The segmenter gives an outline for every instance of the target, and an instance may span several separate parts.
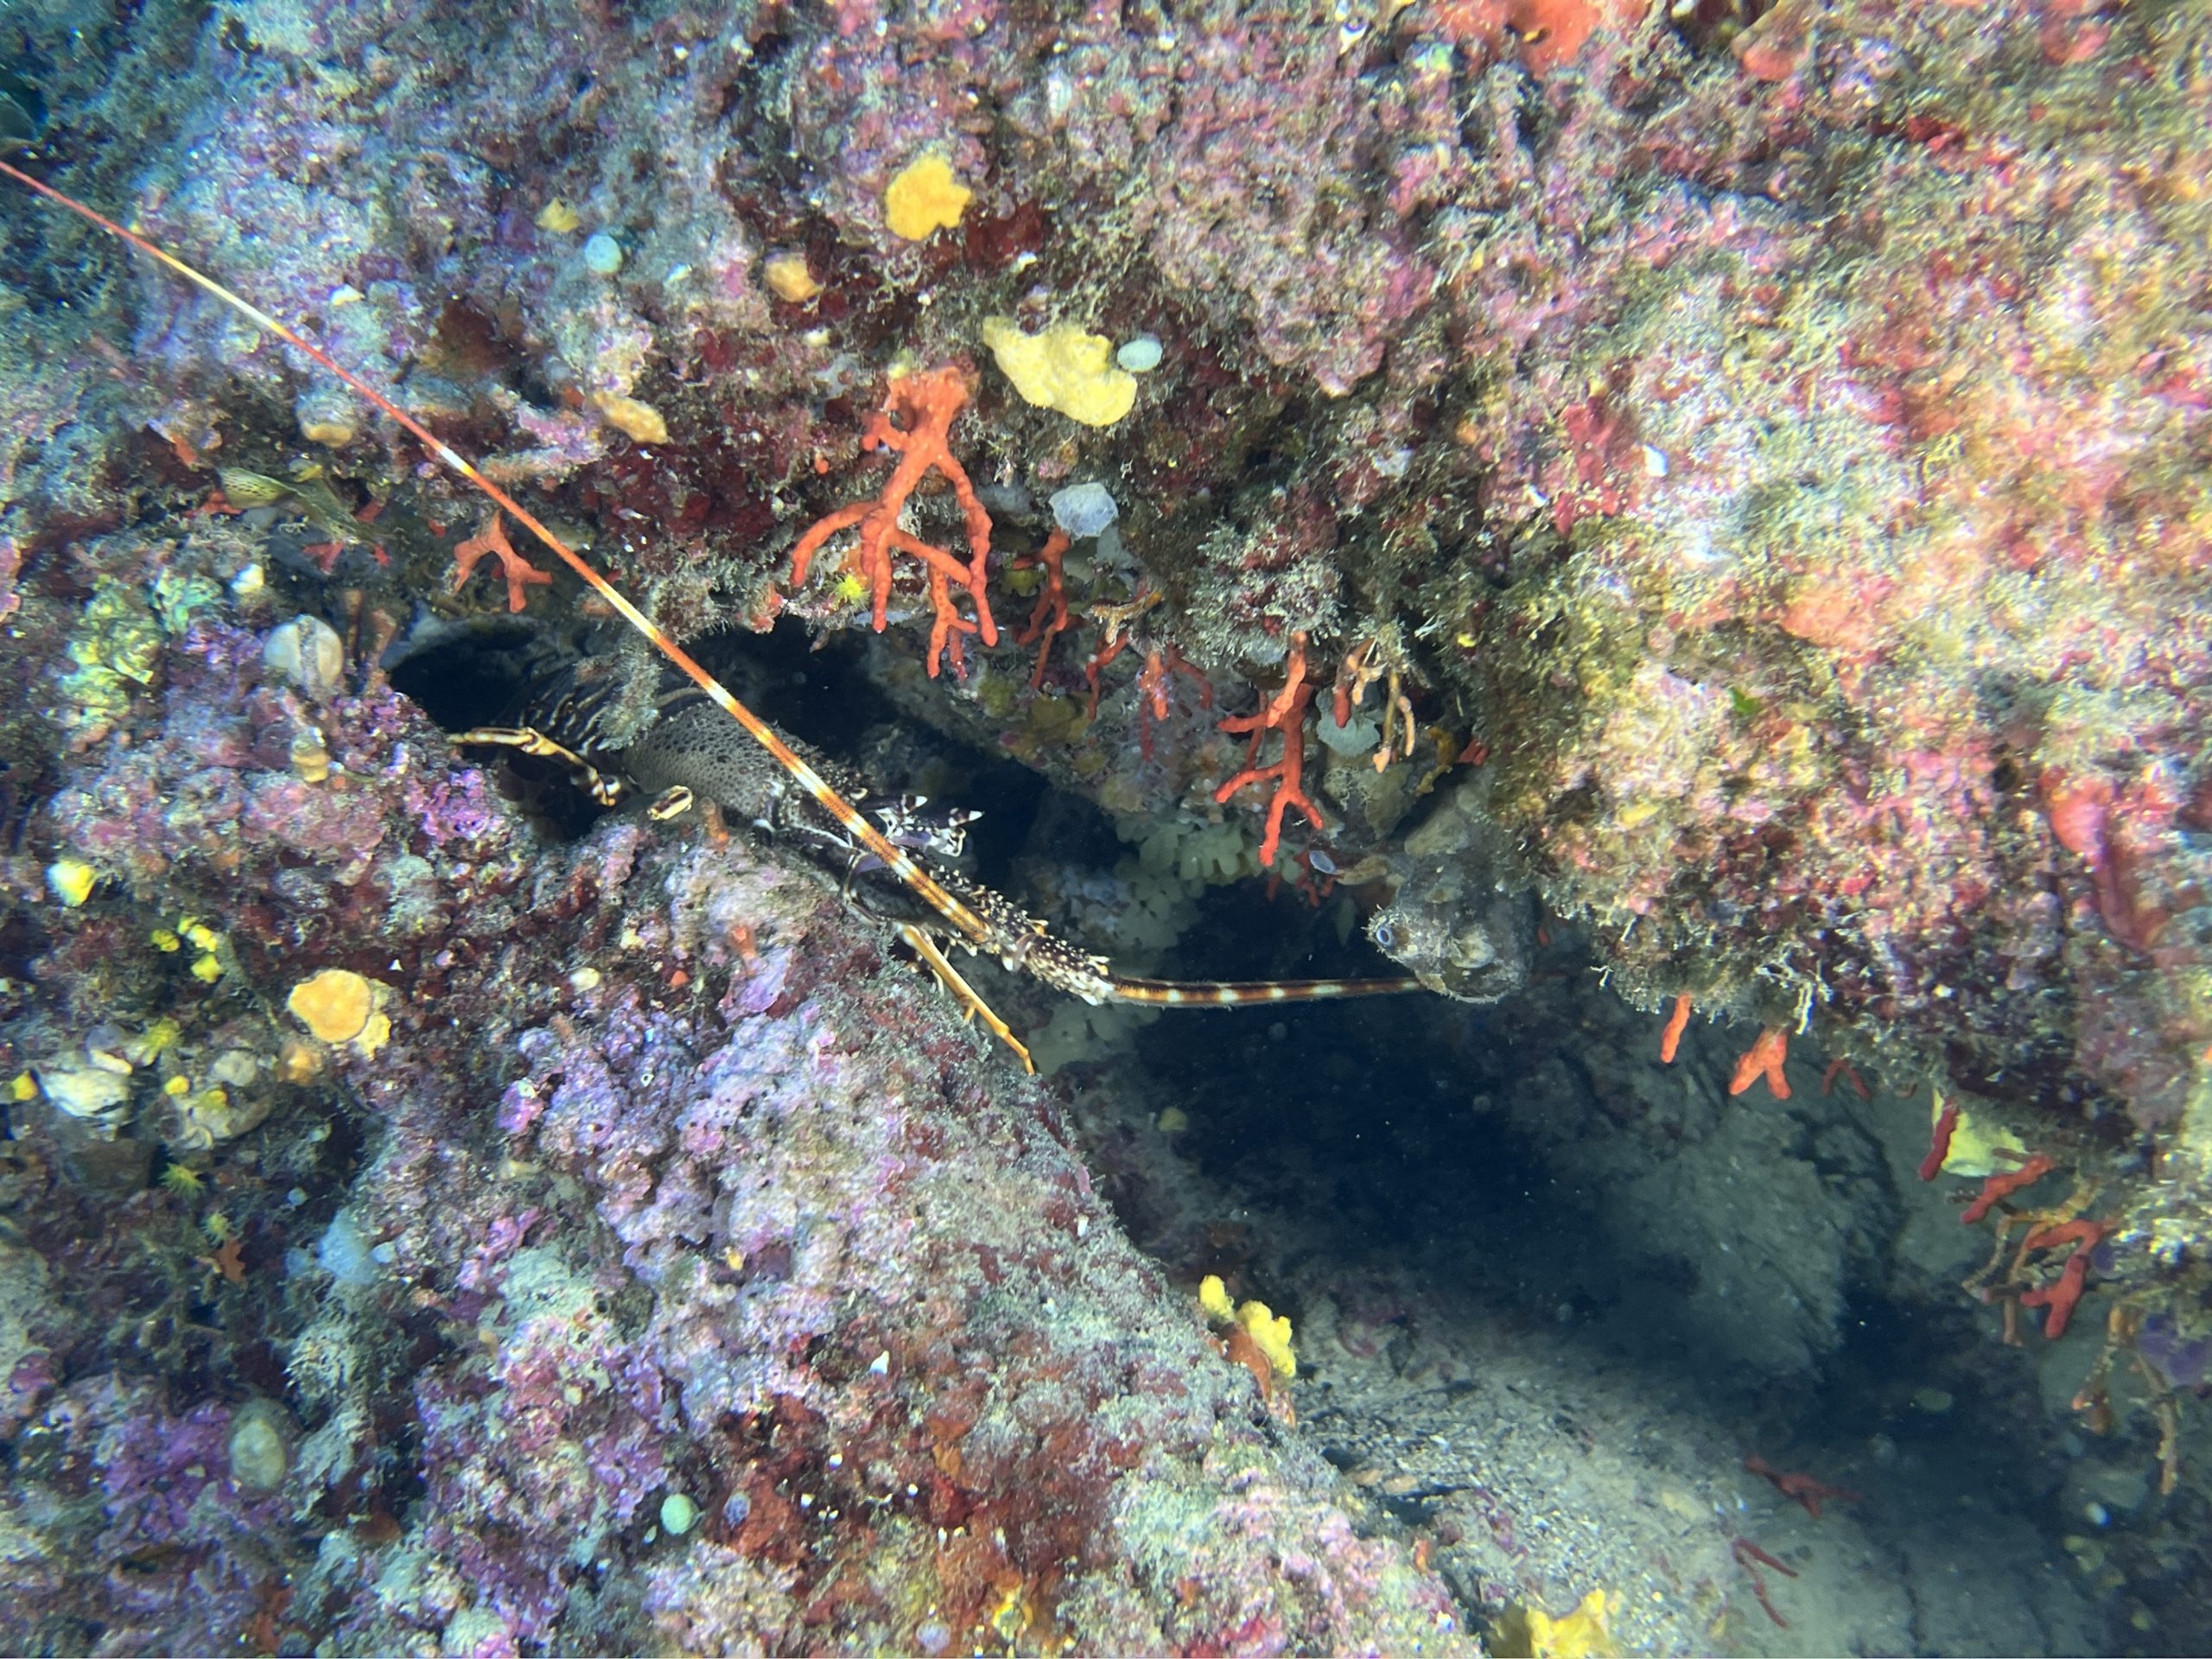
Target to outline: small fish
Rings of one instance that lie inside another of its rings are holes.
[[[362,526],[353,512],[346,509],[327,483],[313,470],[289,481],[238,467],[220,467],[218,474],[226,500],[240,510],[290,507],[334,539],[348,542],[362,540]]]
[[[219,467],[219,478],[226,499],[233,506],[246,510],[278,505],[290,494],[290,489],[280,480],[241,468]]]

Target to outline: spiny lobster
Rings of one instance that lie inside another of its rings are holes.
[[[401,407],[308,338],[147,238],[3,160],[0,173],[133,247],[312,360],[422,444],[432,456],[522,525],[683,677],[641,737],[617,751],[599,737],[599,704],[580,687],[549,688],[531,725],[463,733],[461,741],[505,744],[563,759],[604,791],[619,791],[618,779],[662,791],[661,815],[671,816],[699,793],[745,822],[787,836],[841,877],[847,899],[892,925],[961,1002],[1031,1065],[1027,1052],[944,956],[939,938],[997,957],[1004,964],[1094,1005],[1111,1001],[1188,1007],[1230,1007],[1391,994],[1424,988],[1414,978],[1330,979],[1270,982],[1160,981],[1117,974],[1107,961],[1060,939],[1011,899],[964,875],[950,860],[959,849],[959,819],[927,820],[906,800],[864,812],[865,783],[760,718],[539,518]],[[735,744],[712,709],[741,728],[758,748]]]

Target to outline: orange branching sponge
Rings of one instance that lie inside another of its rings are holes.
[[[1249,1330],[1241,1324],[1230,1327],[1222,1340],[1225,1357],[1233,1363],[1242,1365],[1253,1376],[1263,1400],[1272,1402],[1275,1386],[1274,1369]]]
[[[1688,992],[1677,995],[1671,1014],[1662,1032],[1659,1052],[1662,1064],[1671,1064],[1676,1057],[1681,1039],[1688,1025],[1692,1011],[1692,1001]]]
[[[1961,1224],[1971,1225],[1980,1222],[1998,1202],[2036,1183],[2056,1167],[2055,1161],[2046,1154],[2036,1154],[2014,1170],[1993,1173],[1986,1179],[1977,1196],[1961,1214]]]
[[[997,644],[998,632],[987,600],[987,568],[992,521],[949,446],[950,426],[971,394],[970,378],[955,365],[924,373],[895,376],[890,380],[884,406],[871,416],[861,439],[863,448],[889,448],[899,460],[876,499],[851,504],[823,517],[804,532],[794,548],[791,586],[804,584],[812,559],[833,536],[856,527],[859,537],[847,558],[847,569],[868,587],[871,599],[874,631],[885,631],[893,583],[892,553],[903,552],[924,566],[934,619],[925,666],[934,678],[949,653],[957,677],[963,671],[961,635],[976,634],[986,647]],[[964,514],[970,554],[966,563],[900,529],[897,520],[915,490],[932,468],[944,476]],[[950,589],[956,585],[967,590],[976,610],[972,621],[958,615]]]
[[[1961,1116],[1960,1107],[1955,1103],[1942,1103],[1932,1127],[1929,1149],[1918,1167],[1918,1179],[1924,1183],[1935,1180],[1949,1156],[1950,1148]]]
[[[2070,1221],[2040,1227],[2031,1232],[2022,1243],[2021,1255],[2068,1244],[2074,1246],[2054,1284],[2026,1291],[2018,1297],[2022,1307],[2048,1307],[2043,1329],[2046,1340],[2055,1340],[2063,1335],[2074,1310],[2084,1291],[2093,1251],[2107,1235],[2107,1224],[2079,1217]]]
[[[2044,1338],[2055,1341],[2064,1334],[2074,1309],[2084,1292],[2090,1258],[2088,1250],[2077,1248],[2066,1262],[2058,1280],[2051,1286],[2028,1290],[2018,1297],[2022,1307],[2048,1306],[2044,1328]]]
[[[1808,1474],[1778,1469],[1756,1452],[1745,1457],[1742,1466],[1749,1472],[1771,1483],[1783,1497],[1800,1503],[1814,1520],[1821,1518],[1823,1502],[1857,1503],[1862,1496],[1855,1491],[1824,1483]]]
[[[1731,1096],[1744,1093],[1763,1075],[1774,1098],[1786,1100],[1791,1096],[1784,1069],[1787,1054],[1787,1032],[1781,1027],[1767,1027],[1739,1060],[1728,1086]]]
[[[1212,688],[1202,671],[1183,657],[1179,646],[1171,642],[1163,646],[1148,647],[1136,684],[1141,707],[1148,708],[1154,722],[1164,721],[1169,715],[1171,690],[1169,677],[1171,671],[1188,676],[1198,687],[1201,707],[1211,709],[1212,702]]]
[[[1200,708],[1210,710],[1214,702],[1211,686],[1203,671],[1186,659],[1173,641],[1145,646],[1143,665],[1135,682],[1141,752],[1147,762],[1154,757],[1154,727],[1169,718],[1172,692],[1171,674],[1179,673],[1190,678],[1197,687]],[[1095,719],[1103,690],[1101,677],[1104,671],[1136,641],[1128,626],[1134,617],[1157,602],[1158,594],[1146,594],[1128,605],[1103,607],[1100,612],[1107,630],[1100,645],[1085,664],[1084,674],[1090,690],[1085,719]],[[1151,723],[1143,721],[1148,712]]]
[[[1066,531],[1057,527],[1036,554],[1015,559],[1013,568],[1019,569],[1036,568],[1045,570],[1045,581],[1028,625],[1015,639],[1021,645],[1041,643],[1030,683],[1033,689],[1041,689],[1053,639],[1071,626],[1064,582],[1063,559],[1072,541]]]
[[[1749,1539],[1739,1537],[1732,1540],[1732,1551],[1734,1559],[1751,1578],[1757,1599],[1772,1623],[1779,1629],[1789,1629],[1789,1622],[1773,1605],[1761,1567],[1770,1567],[1793,1580],[1799,1576],[1797,1572]]]
[[[1831,1059],[1823,1072],[1821,1092],[1824,1097],[1831,1093],[1836,1079],[1840,1076],[1863,1100],[1871,1100],[1872,1091],[1855,1067],[1847,1058],[1839,1056]]]
[[[1273,866],[1279,846],[1283,817],[1288,806],[1296,806],[1316,830],[1326,830],[1320,810],[1301,788],[1305,717],[1314,691],[1306,677],[1306,633],[1293,633],[1285,687],[1252,715],[1226,718],[1218,724],[1224,734],[1250,735],[1245,766],[1214,792],[1216,804],[1224,804],[1246,785],[1274,783],[1258,862],[1264,870]],[[1284,745],[1279,760],[1265,766],[1256,765],[1263,736],[1270,730],[1281,732]]]
[[[501,515],[495,510],[477,534],[461,542],[454,549],[454,573],[449,588],[457,593],[487,555],[497,558],[506,585],[510,613],[519,613],[525,607],[525,586],[551,583],[551,575],[538,569],[512,549],[505,535]]]

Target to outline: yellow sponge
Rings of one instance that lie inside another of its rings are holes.
[[[1202,1279],[1198,1292],[1202,1309],[1215,1323],[1226,1325],[1235,1321],[1234,1305],[1227,1294],[1224,1281],[1218,1275],[1208,1274]]]
[[[1124,417],[1134,405],[1136,378],[1115,365],[1112,343],[1103,336],[1088,334],[1073,323],[1059,323],[1037,335],[1027,334],[1011,320],[998,316],[984,321],[982,340],[1023,399],[1033,405],[1053,409],[1085,425],[1107,427]]]
[[[288,996],[287,1007],[322,1043],[351,1046],[365,1057],[372,1054],[390,1039],[391,1020],[379,1006],[390,996],[389,988],[345,969],[325,969],[296,984]]]
[[[1274,1316],[1266,1304],[1249,1300],[1240,1306],[1236,1312],[1237,1320],[1279,1376],[1287,1379],[1296,1376],[1296,1363],[1292,1346],[1292,1324],[1287,1316]]]
[[[98,873],[92,867],[80,860],[65,856],[47,867],[46,878],[48,887],[65,907],[73,908],[80,906],[87,900],[98,880]]]
[[[913,161],[893,179],[886,189],[883,204],[888,227],[902,239],[921,242],[938,230],[957,227],[973,192],[961,183],[945,156],[931,152]]]
[[[2002,1127],[1990,1125],[1985,1114],[1970,1113],[1961,1106],[1941,1168],[1943,1173],[1974,1179],[1984,1178],[2002,1169],[2016,1167],[2027,1158],[2027,1147],[2018,1135]],[[1939,1122],[1947,1103],[1939,1087],[1931,1095],[1931,1122]]]
[[[1202,1279],[1198,1294],[1202,1309],[1217,1326],[1240,1326],[1277,1376],[1287,1379],[1296,1376],[1291,1319],[1287,1316],[1275,1316],[1266,1304],[1254,1300],[1233,1306],[1222,1278],[1210,1274]]]
[[[1620,1595],[1593,1588],[1573,1611],[1554,1619],[1539,1606],[1515,1605],[1508,1609],[1494,1637],[1491,1650],[1503,1659],[1606,1659],[1619,1652],[1609,1627],[1610,1617],[1622,1606]]]

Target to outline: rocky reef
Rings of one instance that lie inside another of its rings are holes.
[[[357,657],[307,689],[296,658],[248,626],[271,601],[238,599],[243,536],[207,520],[174,543],[118,533],[79,549],[119,570],[157,556],[228,578],[152,657],[160,688],[133,703],[130,745],[99,745],[45,805],[58,856],[9,865],[11,899],[40,933],[8,1027],[23,1126],[8,1170],[20,1318],[10,1322],[10,1645],[27,1649],[291,1647],[305,1633],[362,1651],[842,1644],[946,1652],[982,1631],[1094,1646],[1452,1644],[1450,1599],[1386,1545],[1352,1538],[1312,1452],[1274,1444],[1248,1374],[1210,1350],[1196,1313],[1125,1240],[1076,1154],[1064,1108],[976,1048],[953,1014],[813,880],[730,842],[678,841],[629,823],[551,850]],[[56,893],[73,860],[99,872],[73,905]]]
[[[1140,973],[1377,973],[1364,936],[1442,997],[1221,1035],[988,983],[1057,1077],[1037,1085],[975,1044],[868,918],[743,829],[578,811],[550,772],[473,766],[441,733],[490,715],[463,657],[409,682],[397,639],[480,635],[511,609],[653,676],[581,589],[418,444],[218,301],[18,194],[3,221],[0,594],[16,669],[1,715],[6,946],[5,1550],[28,1589],[0,1618],[24,1648],[1147,1647],[1192,1651],[1575,1642],[1783,1641],[1771,1550],[1721,1515],[1747,1447],[1620,1475],[1696,1537],[1516,1555],[1543,1482],[1443,1456],[1410,1510],[1356,1484],[1392,1434],[1289,1421],[1478,1371],[1434,1286],[1474,1260],[1602,1346],[1806,1392],[1841,1385],[1873,1304],[1911,1322],[1947,1422],[2012,1423],[2092,1599],[2175,1648],[2208,1627],[2182,1540],[2202,1517],[2212,1115],[2212,784],[2204,762],[2212,541],[2212,26],[2181,3],[1432,0],[1394,5],[537,7],[492,37],[454,8],[273,0],[89,10],[54,0],[0,17],[19,159],[309,332],[575,542],[673,637],[767,634],[747,696],[806,676],[817,736],[892,785],[992,799],[997,870],[1055,930]],[[1484,1179],[1443,1122],[1604,1221],[1544,1250],[1447,1217],[1388,1262],[1337,1221]],[[1279,1378],[1240,1313],[1210,1335],[1195,1287],[1218,1273],[1290,1312],[1319,1369]],[[1959,1645],[1927,1589],[1838,1643]],[[2098,1641],[2082,1609],[2048,1605],[1998,1646]],[[1426,1184],[1354,1144],[1378,1113]],[[1574,1369],[1505,1322],[1514,1366]]]

